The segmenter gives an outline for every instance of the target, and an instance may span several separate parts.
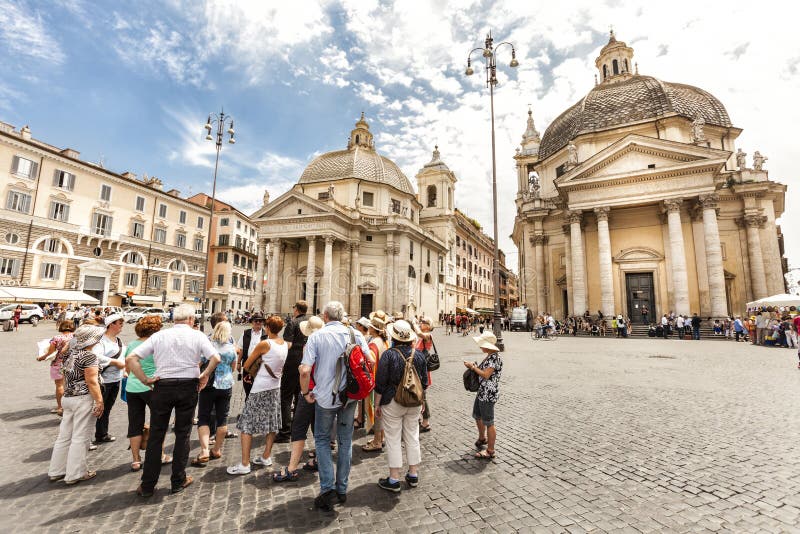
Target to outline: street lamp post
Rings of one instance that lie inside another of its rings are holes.
[[[502,338],[501,315],[500,311],[499,294],[500,278],[497,209],[497,189],[495,143],[494,104],[493,88],[497,84],[496,71],[496,52],[502,45],[508,45],[511,49],[511,61],[509,66],[513,68],[518,67],[519,63],[516,58],[514,46],[508,42],[502,42],[494,47],[491,32],[489,32],[482,47],[475,48],[468,54],[467,67],[465,73],[468,77],[475,73],[471,65],[471,60],[473,53],[480,51],[485,60],[486,84],[490,91],[491,131],[492,165],[493,221],[494,242],[493,275],[493,298],[494,302],[493,331],[497,339],[497,346],[502,352],[504,348],[504,343]]]
[[[206,124],[204,126],[206,133],[205,140],[215,142],[216,154],[213,178],[211,202],[210,207],[210,217],[208,229],[208,233],[209,237],[206,242],[204,275],[202,292],[201,307],[201,319],[200,330],[204,332],[206,311],[206,298],[212,228],[214,223],[213,218],[215,203],[215,199],[217,175],[220,152],[223,144],[223,139],[226,125],[228,126],[227,131],[229,137],[228,144],[235,144],[234,131],[234,123],[233,118],[225,114],[222,109],[221,112],[209,114]],[[212,135],[212,131],[216,125],[216,134],[215,139]]]

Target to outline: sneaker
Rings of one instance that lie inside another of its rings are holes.
[[[252,459],[251,458],[251,463],[268,467],[273,465],[273,462],[271,458],[272,457],[264,458],[260,455]]]
[[[417,474],[417,476],[412,475],[409,473],[405,474],[405,479],[408,485],[413,488],[417,487],[419,482],[419,478]]]
[[[340,493],[336,492],[336,497],[339,504],[345,504],[347,500],[347,494],[345,493]]]
[[[227,473],[231,475],[243,475],[251,473],[251,468],[240,463],[239,464],[227,468]]]
[[[321,494],[315,498],[314,503],[314,508],[324,511],[329,512],[333,511],[332,500],[334,492],[332,489],[326,492]]]
[[[401,486],[399,481],[393,482],[395,483],[390,482],[389,477],[379,479],[378,486],[382,489],[393,492],[397,493],[401,491]]]
[[[89,445],[88,450],[91,451],[97,450],[98,446],[95,444],[93,443]]]

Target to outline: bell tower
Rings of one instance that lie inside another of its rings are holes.
[[[365,119],[364,112],[362,112],[359,120],[356,122],[355,127],[351,132],[348,144],[348,149],[352,149],[358,147],[374,150],[374,143],[373,136],[369,129],[369,125]]]
[[[454,212],[454,190],[457,179],[454,174],[441,159],[437,144],[433,152],[431,161],[425,164],[416,176],[419,200],[423,207],[419,217],[449,215]]]
[[[613,83],[617,83],[631,78],[633,69],[633,49],[627,46],[626,42],[617,41],[613,29],[611,29],[608,43],[601,50],[600,55],[596,58],[595,63],[599,73],[600,84]]]

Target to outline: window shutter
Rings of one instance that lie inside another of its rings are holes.
[[[105,235],[110,235],[113,224],[113,218],[109,215],[106,220],[107,222],[106,227],[106,231]]]
[[[61,265],[59,264],[54,264],[54,274],[53,278],[56,279],[56,280],[60,278],[60,271]]]
[[[15,277],[19,275],[19,270],[21,262],[17,259],[13,259],[12,261],[11,259],[12,264],[11,271],[11,276]]]
[[[60,183],[60,176],[61,172],[57,169],[54,170],[53,182],[53,186],[59,187]]]
[[[9,210],[13,209],[14,192],[9,192],[7,196],[6,209],[10,209]]]
[[[26,213],[28,213],[30,209],[31,200],[31,196],[29,195],[22,195],[22,199],[23,211]]]
[[[31,166],[31,170],[29,178],[32,179],[36,179],[38,176],[38,170],[39,164],[35,162],[32,162]]]
[[[70,173],[69,176],[68,190],[73,191],[74,189],[76,177],[75,175]]]
[[[63,212],[61,220],[65,222],[69,221],[69,214],[70,206],[65,204],[63,207]]]
[[[40,279],[45,279],[45,276],[46,266],[48,264],[42,263],[40,267]]]

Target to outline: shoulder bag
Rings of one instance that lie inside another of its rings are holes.
[[[478,392],[480,385],[480,378],[478,374],[471,369],[466,369],[463,375],[463,383],[466,391],[471,392]],[[488,355],[482,360],[485,361],[488,359]],[[482,361],[480,365],[484,364]]]
[[[427,365],[428,371],[434,371],[440,369],[440,361],[433,337],[431,335],[432,351],[425,351]]]

